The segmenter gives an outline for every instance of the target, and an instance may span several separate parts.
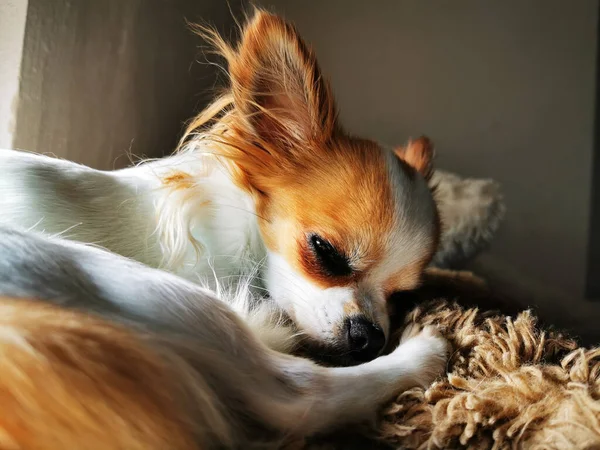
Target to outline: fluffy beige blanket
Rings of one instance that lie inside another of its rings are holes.
[[[421,449],[445,449],[454,448],[487,449],[524,448],[529,449],[581,449],[600,448],[600,348],[580,348],[575,341],[555,331],[540,328],[532,314],[526,310],[513,317],[485,312],[475,307],[466,307],[446,301],[437,301],[418,306],[408,314],[405,323],[436,324],[453,345],[454,351],[448,365],[447,375],[426,390],[414,389],[401,394],[394,403],[385,409],[379,437],[396,448]],[[480,280],[463,273],[455,273],[453,281],[439,271],[437,283],[433,282],[421,295],[430,298],[434,291],[485,306],[485,299],[493,298]],[[448,280],[458,292],[450,293]]]
[[[486,311],[490,306],[501,307],[481,281],[467,273],[438,271],[431,276],[427,285],[410,300],[420,303],[405,316],[405,324],[436,324],[452,343],[454,351],[449,361],[446,375],[425,390],[417,388],[405,392],[384,409],[376,436],[368,442],[346,433],[310,448],[345,448],[444,449],[462,448],[473,449],[583,449],[600,448],[600,348],[587,349],[579,347],[576,341],[538,325],[534,316],[527,311],[511,316]],[[446,300],[430,301],[434,297],[455,298],[461,304]]]

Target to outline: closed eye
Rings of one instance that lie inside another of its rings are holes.
[[[320,267],[325,274],[336,277],[347,276],[352,275],[353,271],[347,256],[338,250],[329,242],[318,235],[314,234],[309,237],[309,244],[318,262]]]

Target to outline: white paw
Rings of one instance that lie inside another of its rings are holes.
[[[415,385],[423,387],[427,387],[437,378],[444,374],[451,349],[451,345],[440,333],[434,326],[426,326],[422,328],[414,324],[410,324],[405,330],[402,337],[400,346],[391,355],[398,354],[404,361],[405,367],[409,372],[412,379]]]

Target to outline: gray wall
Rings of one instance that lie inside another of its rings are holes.
[[[508,0],[492,2],[473,0],[424,2],[384,0],[369,2],[358,0],[299,1],[289,0],[271,0],[263,2],[295,22],[303,35],[313,44],[324,70],[331,78],[341,109],[341,117],[350,130],[392,144],[403,142],[407,137],[426,133],[438,146],[438,166],[469,176],[495,178],[503,184],[508,210],[507,219],[491,252],[495,259],[534,281],[581,300],[584,285],[589,209],[595,82],[596,32],[598,2],[594,0],[565,1],[561,0]]]
[[[27,10],[27,0],[0,0],[0,61],[3,61],[0,65],[0,148],[12,147],[15,124],[15,111],[18,97],[21,62]]]
[[[203,105],[214,82],[214,69],[206,65],[194,64],[201,41],[190,32],[185,21],[209,18],[212,23],[229,25],[231,17],[226,3],[222,1],[176,0],[104,0],[82,1],[60,0],[30,0],[28,6],[15,134],[12,147],[50,153],[98,168],[106,169],[130,164],[126,153],[154,157],[173,150],[181,131],[183,121],[189,118],[197,105]]]

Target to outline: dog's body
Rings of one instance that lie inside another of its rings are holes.
[[[3,175],[0,179],[0,209],[6,213],[0,216],[0,223],[25,229],[34,229],[50,235],[61,234],[72,240],[97,245],[153,267],[160,267],[194,281],[210,282],[216,277],[221,280],[230,275],[237,275],[262,262],[266,254],[259,233],[253,204],[250,198],[234,185],[214,156],[183,153],[122,170],[109,172],[99,171],[68,161],[41,155],[0,149],[0,165]],[[194,175],[194,185],[180,190],[172,191],[169,183],[181,182],[175,175],[184,170]],[[182,208],[175,212],[168,209]]]
[[[0,227],[0,296],[0,362],[0,448],[179,449],[225,447],[248,448],[261,441],[268,447],[277,447],[285,439],[299,439],[347,423],[369,421],[383,401],[411,386],[429,384],[443,369],[447,354],[446,341],[428,330],[402,343],[393,353],[362,365],[348,368],[323,368],[301,358],[283,355],[264,346],[229,307],[209,291],[172,274],[157,270],[108,252],[57,238],[47,238]],[[56,306],[9,300],[5,297],[44,300]]]
[[[369,420],[382,402],[408,387],[429,384],[443,368],[447,354],[447,342],[430,329],[410,339],[388,355],[377,358],[389,337],[389,299],[394,292],[416,287],[437,246],[440,224],[427,180],[431,172],[432,149],[425,138],[393,152],[347,134],[339,126],[330,89],[320,73],[313,55],[289,24],[260,10],[244,29],[238,48],[232,48],[211,31],[204,32],[230,64],[231,88],[191,124],[182,150],[173,156],[116,172],[101,172],[58,159],[12,151],[0,151],[0,316],[0,371],[0,408],[6,407],[0,420],[0,448],[55,448],[247,448],[263,439],[272,448],[286,438],[301,438],[347,423]],[[273,350],[288,351],[297,332],[321,347],[331,363],[356,367],[326,368]],[[234,289],[233,297],[217,289],[217,296],[197,283],[211,283],[214,290],[224,285]],[[48,393],[40,384],[48,372]],[[31,299],[54,304],[29,303]]]
[[[342,364],[355,364],[373,359],[381,352],[389,335],[389,299],[394,292],[416,288],[436,249],[440,229],[436,207],[426,179],[431,175],[432,148],[424,138],[394,151],[382,148],[374,142],[350,136],[339,126],[331,89],[319,71],[315,57],[290,24],[259,10],[244,28],[239,46],[233,48],[212,31],[202,31],[228,61],[231,88],[193,121],[188,130],[181,151],[170,157],[114,172],[100,172],[65,161],[29,154],[7,151],[0,152],[0,224],[63,235],[77,241],[99,245],[114,252],[175,273],[193,281],[232,281],[258,267],[252,286],[267,290],[275,306],[285,312],[307,339],[320,344]]]

